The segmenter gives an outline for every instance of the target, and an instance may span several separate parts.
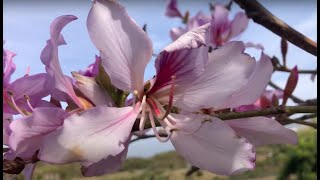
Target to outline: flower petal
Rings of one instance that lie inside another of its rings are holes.
[[[190,30],[191,30],[200,26],[204,25],[208,23],[210,23],[211,19],[211,16],[207,16],[206,14],[201,11],[199,11],[194,17],[190,18],[189,22],[188,20],[187,28]]]
[[[85,111],[80,114],[74,114],[65,119],[63,126],[46,137],[45,142],[39,154],[39,159],[47,162],[61,164],[73,162],[96,163],[109,156],[110,155],[114,156],[123,151],[125,142],[129,138],[131,130],[137,116],[138,112],[137,110],[130,107],[119,108],[103,106],[99,106]]]
[[[234,41],[235,42],[230,42],[225,45],[224,46],[209,53],[209,60],[206,66],[205,72],[197,79],[184,86],[183,92],[179,92],[175,91],[174,102],[175,100],[175,105],[187,111],[195,111],[204,108],[219,108],[229,97],[240,89],[244,85],[246,85],[254,69],[255,65],[255,60],[247,54],[243,53],[245,48],[243,43]]]
[[[7,145],[9,141],[9,137],[11,133],[11,129],[10,131],[9,126],[12,120],[13,120],[13,116],[11,114],[3,113],[3,144]]]
[[[34,109],[32,116],[25,117],[12,121],[10,125],[11,132],[9,140],[9,145],[12,150],[15,151],[16,155],[20,157],[31,158],[35,151],[37,151],[42,146],[44,136],[49,133],[53,131],[62,125],[63,121],[67,114],[66,112],[59,108],[42,108],[38,108]]]
[[[100,59],[97,55],[95,58],[95,62],[91,64],[84,70],[80,70],[79,73],[79,74],[89,77],[95,77],[99,72]]]
[[[53,87],[52,91],[56,90],[55,89],[55,88],[59,90],[68,94],[76,104],[80,107],[82,107],[82,105],[75,93],[72,84],[72,82],[69,77],[64,75],[62,72],[59,61],[58,56],[58,46],[61,45],[65,45],[66,43],[63,37],[60,33],[64,27],[66,25],[72,21],[76,20],[78,18],[77,17],[70,15],[64,15],[66,16],[61,16],[57,18],[51,23],[50,29],[50,33],[51,39],[47,40],[47,44],[41,53],[40,60],[41,58],[42,63],[46,66],[46,70],[47,72],[50,76],[52,80]]]
[[[173,41],[177,40],[180,36],[187,32],[187,29],[186,29],[179,27],[177,28],[172,28],[170,31],[170,36]]]
[[[245,105],[252,104],[263,94],[270,80],[271,76],[273,72],[273,66],[269,57],[263,53],[262,52],[260,59],[256,64],[254,71],[251,75],[248,82],[240,88],[237,89],[239,90],[226,100],[224,104],[222,103],[219,108],[230,108],[237,107],[241,105]]]
[[[213,48],[220,46],[225,43],[228,39],[231,30],[230,27],[230,22],[228,19],[229,14],[229,10],[227,9],[222,5],[217,3],[217,4],[214,5],[214,9],[212,15],[211,22],[211,26],[210,30],[211,34],[210,35],[210,41],[212,44]]]
[[[198,77],[203,73],[208,57],[208,50],[205,46],[205,41],[206,33],[209,27],[209,24],[206,24],[190,31],[186,33],[179,38],[164,49],[160,54],[155,61],[155,65],[157,73],[156,77],[156,81],[149,93],[157,92],[159,89],[167,87],[165,90],[168,91],[170,86],[169,86],[172,81],[172,76],[175,76],[175,85],[180,85],[189,82]]]
[[[177,0],[167,0],[167,3],[165,15],[169,17],[178,17],[182,18],[182,15],[177,6]]]
[[[211,25],[214,29],[216,25],[218,27],[219,27],[223,26],[229,22],[228,18],[229,14],[229,10],[222,5],[222,4],[217,3],[213,5],[214,9],[212,14],[212,18]]]
[[[96,47],[100,52],[101,57],[101,61],[112,82],[113,85],[120,89],[132,92],[135,90],[141,91],[143,90],[144,70],[152,55],[152,43],[146,34],[128,15],[124,7],[115,1],[108,1],[97,0],[93,4],[88,16],[87,22],[87,26],[90,38]]]
[[[180,154],[193,165],[216,174],[225,175],[235,174],[255,168],[255,154],[254,147],[245,139],[236,135],[236,133],[224,122],[216,118],[211,118],[212,122],[206,121],[198,131],[192,134],[184,134],[183,131],[174,131],[171,138],[172,143],[176,150]]]
[[[95,105],[107,105],[110,107],[114,106],[114,103],[111,98],[107,93],[107,91],[103,90],[96,82],[94,78],[89,77],[78,74],[80,73],[72,72],[72,74],[75,80],[76,80],[76,84],[81,92]]]
[[[34,164],[28,164],[26,165],[24,170],[22,171],[23,175],[25,178],[25,180],[32,180],[33,174],[36,166],[35,162]]]
[[[50,77],[45,73],[40,73],[35,75],[29,76],[25,76],[16,80],[8,86],[5,90],[6,91],[10,91],[13,93],[13,97],[17,105],[21,108],[26,109],[30,111],[29,107],[28,107],[25,95],[29,97],[30,101],[30,104],[34,107],[42,98],[47,96],[48,94],[49,96],[49,91],[51,86],[48,79]],[[18,112],[17,111],[12,109],[7,103],[3,103],[3,106],[4,112],[13,114],[17,114]],[[9,98],[7,94],[5,94],[6,98]]]
[[[4,50],[3,59],[3,66],[4,70],[3,75],[3,86],[4,88],[8,86],[11,76],[14,72],[16,68],[16,66],[14,62],[13,63],[13,58],[16,54],[10,51],[6,50]]]
[[[125,147],[123,151],[118,154],[114,156],[110,155],[105,159],[103,159],[96,163],[83,163],[81,169],[82,174],[87,177],[94,176],[100,176],[108,173],[112,173],[118,171],[125,160],[127,156],[128,149],[131,138],[131,135],[124,144]]]
[[[252,118],[247,118],[231,120],[224,121],[238,134],[244,137],[250,141],[250,142],[256,146],[259,146],[271,144],[280,144],[284,143],[293,144],[297,144],[298,141],[296,132],[290,129],[286,128],[276,121],[270,118],[262,117],[254,117]]]
[[[244,12],[238,12],[235,16],[235,17],[231,22],[231,31],[229,35],[229,39],[233,39],[231,38],[238,36],[240,34],[247,28],[249,20]]]

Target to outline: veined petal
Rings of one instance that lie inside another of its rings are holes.
[[[49,95],[50,85],[49,80],[49,76],[45,73],[39,73],[39,74],[28,76],[23,77],[16,80],[8,86],[5,90],[6,91],[10,91],[13,93],[13,97],[18,106],[29,110],[26,99],[25,100],[25,95],[29,97],[31,106],[35,106],[43,97]],[[13,114],[17,114],[18,112],[9,107],[8,103],[3,103],[4,108],[3,106],[5,112]]]
[[[101,57],[101,61],[112,82],[113,85],[120,89],[131,92],[135,90],[142,91],[143,89],[143,84],[144,70],[152,55],[152,43],[145,32],[129,17],[124,7],[115,1],[108,1],[96,0],[93,4],[88,16],[87,22],[87,26],[90,38],[96,47],[100,52]]]
[[[204,123],[200,129],[192,134],[184,134],[183,131],[174,131],[171,138],[172,143],[176,150],[180,154],[189,162],[193,165],[216,174],[225,175],[235,174],[255,168],[255,151],[253,145],[243,138],[238,136],[226,123],[216,118],[211,118],[212,122],[208,121]]]
[[[197,79],[184,86],[180,92],[175,91],[174,102],[175,105],[187,111],[195,111],[204,108],[213,108],[215,109],[225,102],[230,96],[238,91],[242,87],[246,85],[255,67],[255,60],[243,52],[245,48],[243,43],[234,41],[226,44],[224,46],[209,53],[209,60],[206,66],[205,72]]]
[[[111,98],[107,93],[107,92],[100,87],[96,82],[94,78],[81,75],[79,73],[73,72],[72,73],[72,74],[76,81],[76,84],[81,92],[93,103],[97,106],[98,105],[107,105],[110,107],[114,106],[114,103]]]
[[[211,26],[214,28],[215,26],[220,27],[225,24],[229,22],[228,18],[229,14],[229,10],[225,8],[222,4],[217,3],[215,4],[214,5],[214,9],[212,15],[212,22]]]
[[[270,80],[271,76],[273,72],[273,66],[269,57],[263,53],[262,52],[260,60],[256,63],[256,65],[254,71],[250,76],[249,80],[240,88],[238,88],[238,91],[228,98],[225,102],[220,104],[219,108],[223,109],[224,108],[230,108],[237,107],[241,105],[245,105],[252,104],[262,95],[266,88]]]
[[[64,118],[68,115],[66,112],[59,108],[48,108],[42,107],[44,108],[38,108],[34,109],[32,116],[29,116],[18,119],[11,122],[10,127],[12,133],[10,134],[9,143],[10,148],[15,152],[17,156],[22,157],[28,158],[32,157],[33,153],[41,147],[45,135],[53,131],[59,127],[62,126]]]
[[[194,17],[190,18],[189,22],[188,20],[187,28],[190,30],[191,30],[200,26],[204,25],[208,23],[210,23],[211,19],[211,16],[207,16],[206,14],[201,11],[199,11]]]
[[[259,146],[271,144],[280,144],[284,143],[293,144],[297,144],[298,141],[296,132],[290,129],[286,128],[276,121],[270,118],[262,117],[252,117],[254,118],[249,118],[230,120],[224,121],[238,134],[244,137],[250,141],[250,142],[256,146]]]
[[[219,46],[225,43],[230,33],[230,21],[228,20],[229,10],[224,7],[223,5],[219,4],[215,4],[214,7],[213,14],[212,12],[211,24],[210,33],[211,31],[210,41],[215,49],[216,46]]]
[[[180,36],[187,32],[187,29],[186,29],[179,27],[177,28],[172,28],[170,31],[170,36],[173,41],[177,40]]]
[[[149,93],[153,93],[165,87],[168,92],[170,86],[169,86],[172,81],[172,76],[175,76],[175,85],[180,85],[185,83],[189,83],[201,75],[204,71],[208,58],[208,50],[205,46],[205,36],[210,24],[206,24],[190,31],[186,33],[165,48],[164,49],[157,58],[155,62],[155,65],[157,73],[156,77],[156,81]]]
[[[170,119],[175,128],[179,130],[189,134],[192,132],[196,132],[202,126],[204,121],[209,120],[207,119],[211,120],[211,117],[209,116],[204,115],[200,114],[194,114],[188,113],[187,115],[185,114],[180,114],[170,113],[170,117],[171,116],[175,119]]]
[[[237,36],[241,33],[247,28],[249,20],[244,12],[238,12],[235,16],[235,17],[231,22],[231,31],[229,35],[229,39],[230,39]]]
[[[13,63],[13,58],[16,54],[10,51],[6,50],[4,50],[3,59],[3,66],[4,70],[3,75],[3,86],[4,88],[8,86],[11,76],[15,70],[16,68],[16,66],[14,62]]]
[[[9,126],[11,122],[13,119],[13,118],[12,114],[3,113],[3,144],[8,145],[9,139],[10,133],[11,135],[11,129],[10,131]]]
[[[50,134],[45,138],[45,142],[39,154],[39,159],[47,162],[61,164],[73,162],[96,163],[109,156],[115,156],[121,152],[125,148],[124,144],[129,137],[134,123],[138,114],[137,107],[134,109],[130,107],[119,108],[103,106],[98,106],[85,111],[80,114],[74,114],[65,119],[63,126]]]
[[[118,171],[125,160],[127,156],[128,149],[131,138],[131,135],[127,140],[124,145],[125,147],[123,151],[118,154],[114,156],[110,155],[105,159],[103,159],[96,163],[83,163],[81,169],[82,174],[87,177],[94,176],[100,176],[108,173],[112,173]]]
[[[56,90],[55,89],[55,88],[59,90],[68,94],[76,104],[80,107],[82,107],[82,105],[75,93],[73,88],[72,83],[68,77],[63,74],[60,65],[58,57],[58,46],[61,45],[65,45],[66,43],[61,33],[62,29],[69,23],[77,19],[77,17],[70,15],[64,15],[66,16],[61,16],[57,18],[51,23],[50,29],[50,33],[51,39],[47,40],[47,44],[41,53],[40,60],[41,58],[42,63],[46,66],[46,70],[52,79],[53,82],[51,82],[53,85],[52,91]]]

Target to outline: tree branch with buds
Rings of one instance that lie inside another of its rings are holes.
[[[258,1],[254,0],[234,0],[234,2],[238,4],[242,9],[244,9],[248,17],[252,19],[255,22],[265,27],[274,33],[287,40],[293,44],[297,46],[315,56],[317,56],[317,43],[313,41],[296,30],[291,27],[275,16],[259,3]]]

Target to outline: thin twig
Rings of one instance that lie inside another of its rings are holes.
[[[301,103],[299,103],[299,105],[306,106],[317,106],[317,99],[309,99],[311,100],[307,100]]]
[[[290,124],[294,123],[298,124],[305,125],[312,127],[315,129],[317,129],[317,123],[310,122],[304,121],[298,121],[293,119],[287,118],[286,119],[280,120],[278,121],[282,124]]]
[[[293,120],[300,121],[306,120],[310,119],[318,117],[317,116],[317,114],[311,114],[309,115],[304,115],[298,118],[296,118]]]
[[[290,98],[296,103],[303,103],[304,101],[297,97],[292,94],[291,93]],[[283,90],[282,91],[284,90],[277,85],[271,81],[270,80],[269,85],[275,89],[279,90]]]
[[[279,106],[277,107],[272,107],[259,110],[255,110],[242,112],[229,112],[217,114],[213,115],[213,117],[216,117],[222,120],[238,119],[251,117],[262,116],[274,115],[283,114],[289,114],[289,115],[297,113],[317,113],[317,106],[289,106],[283,107]],[[137,119],[133,126],[132,131],[139,131],[139,119]],[[151,125],[148,120],[145,125],[145,128],[151,128]],[[157,121],[156,126],[161,126],[159,122]]]
[[[274,33],[287,40],[293,44],[297,46],[315,56],[317,56],[317,43],[313,41],[299,32],[294,29],[275,16],[265,8],[258,2],[255,0],[233,0],[243,9],[244,9],[248,17],[252,19],[255,22],[265,27]]]
[[[139,136],[136,138],[131,140],[130,143],[132,143],[139,140],[144,139],[153,138],[157,136],[153,135],[141,135],[143,136]],[[159,136],[162,137],[167,137],[167,134],[163,133],[160,133],[159,131]]]
[[[298,73],[301,74],[317,74],[317,69],[315,70],[299,70]],[[289,69],[284,67],[274,67],[275,72],[276,71],[287,72],[291,72],[292,70],[293,69]]]
[[[213,116],[216,117],[217,117],[222,120],[238,119],[243,118],[253,117],[260,116],[275,115],[280,114],[284,114],[289,113],[287,114],[296,113],[317,113],[317,106],[289,106],[283,107],[279,106],[277,107],[272,107],[259,110],[248,111],[242,112],[232,112],[217,114]]]

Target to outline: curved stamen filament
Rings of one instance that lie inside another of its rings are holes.
[[[161,121],[165,119],[170,113],[173,105],[173,98],[175,86],[174,87],[175,82],[175,78],[177,77],[173,76],[171,77],[172,79],[171,87],[170,89],[169,100],[168,105],[166,111],[167,112],[163,115],[164,116],[160,118]]]
[[[165,117],[164,121],[170,128],[174,128],[173,124],[166,118]]]
[[[156,115],[157,118],[159,115],[161,115],[162,112],[161,111],[158,107],[162,107],[160,106],[162,105],[158,106],[155,100],[151,97],[150,96],[147,100],[148,103],[151,107],[152,105],[152,110],[153,110]],[[150,109],[151,111],[151,108],[149,108]]]
[[[142,110],[142,112],[139,125],[139,130],[142,131],[144,130],[145,123],[146,109],[146,95],[144,95],[142,101],[142,106],[141,104]]]
[[[155,117],[158,121],[162,121],[161,120],[157,115],[158,115],[162,113],[166,112],[166,110],[162,107],[160,103],[153,98],[151,97],[146,100],[150,103],[149,104],[155,109],[153,109],[156,115]],[[166,124],[171,128],[175,128],[174,127],[170,121],[166,118],[163,119]]]
[[[22,111],[17,105],[13,97],[13,92],[9,91],[7,91],[7,92],[10,97],[13,104],[13,106],[21,115],[26,116],[28,115],[22,112]]]
[[[170,132],[166,138],[164,138],[160,137],[160,136],[156,128],[154,119],[152,113],[149,113],[149,117],[151,124],[153,130],[156,137],[159,141],[164,143],[165,142],[166,142],[170,139],[173,132],[173,131]]]
[[[33,112],[34,110],[35,109],[31,106],[30,102],[30,100],[29,96],[25,95],[24,96],[24,97],[26,100],[29,107]]]

